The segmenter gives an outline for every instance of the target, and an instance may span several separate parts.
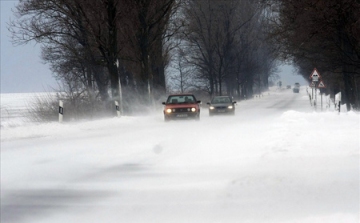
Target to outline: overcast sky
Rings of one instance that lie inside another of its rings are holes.
[[[18,3],[18,0],[0,0],[1,8],[1,67],[1,93],[12,93],[35,92],[49,91],[52,87],[56,87],[57,85],[48,66],[43,64],[40,57],[40,46],[33,43],[20,46],[13,46],[10,40],[10,35],[7,29],[7,25],[10,19],[13,18],[12,8]]]
[[[18,3],[18,0],[0,0],[1,8],[1,59],[0,73],[1,75],[1,93],[14,93],[37,92],[49,91],[57,86],[55,79],[49,69],[48,65],[43,64],[40,57],[41,53],[40,49],[40,45],[35,45],[35,43],[30,43],[26,45],[18,46],[13,46],[11,42],[10,35],[7,29],[7,25],[10,19],[14,17],[12,11],[13,7]],[[279,68],[281,69],[280,76],[284,86],[288,84],[293,85],[296,81],[303,85],[307,83],[301,76],[294,74],[292,66],[283,66]]]

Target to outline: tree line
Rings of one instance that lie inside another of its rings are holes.
[[[328,81],[329,89],[343,90],[350,105],[355,107],[359,100],[358,90],[354,88],[358,82],[359,25],[356,0],[341,0],[320,1],[314,6],[311,0],[292,1],[270,0],[253,1],[249,0],[22,0],[15,7],[16,19],[9,23],[9,29],[13,35],[13,44],[24,44],[34,41],[42,46],[42,59],[49,64],[54,75],[62,84],[63,88],[75,98],[86,98],[92,101],[99,101],[108,106],[113,101],[123,97],[123,106],[126,111],[131,111],[135,104],[149,105],[169,92],[205,92],[210,96],[227,94],[238,98],[251,97],[254,93],[264,91],[269,85],[269,79],[275,74],[279,60],[294,61],[303,76],[312,67],[316,66],[320,71],[324,70],[324,80]],[[333,16],[324,17],[318,14],[324,6],[330,8],[326,12],[339,13],[337,21]],[[343,82],[338,81],[343,74]],[[314,25],[320,26],[319,31]]]
[[[322,79],[326,86],[325,93],[333,95],[341,91],[344,103],[346,103],[348,111],[352,108],[356,109],[360,109],[360,6],[360,2],[356,0],[321,0],[317,1],[307,0],[294,1],[280,0],[269,0],[267,3],[273,14],[271,18],[271,24],[272,28],[269,37],[279,47],[282,60],[289,60],[294,62],[298,69],[300,74],[308,81],[312,70],[315,68],[321,73]]]

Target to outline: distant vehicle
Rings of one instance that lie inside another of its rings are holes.
[[[294,85],[293,92],[295,93],[299,93],[300,88],[300,84],[299,83],[295,83]]]
[[[209,106],[209,116],[211,116],[221,114],[229,114],[234,115],[235,113],[235,107],[236,101],[234,101],[228,96],[216,96],[211,100],[212,101],[207,103]]]
[[[197,100],[196,99],[194,95],[190,94],[172,94],[174,95],[169,95],[166,102],[162,102],[163,105],[165,105],[163,110],[164,116],[164,120],[167,121],[177,119],[191,119],[200,120],[200,105],[201,101]]]
[[[291,89],[291,85],[287,85],[287,89]]]

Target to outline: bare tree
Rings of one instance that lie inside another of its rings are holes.
[[[191,48],[189,63],[197,67],[198,72],[197,76],[208,81],[209,95],[220,94],[224,94],[233,95],[236,91],[240,96],[240,86],[244,89],[248,88],[251,94],[254,83],[254,74],[261,73],[262,85],[267,85],[267,78],[272,66],[263,66],[264,62],[257,59],[260,55],[263,59],[271,61],[275,57],[271,53],[267,53],[268,58],[264,56],[268,51],[264,50],[269,46],[263,41],[265,37],[259,38],[265,34],[261,27],[262,23],[261,19],[264,15],[262,14],[263,8],[259,2],[254,2],[245,0],[237,1],[220,1],[204,0],[198,1],[191,0],[187,1],[183,11],[184,15],[184,22],[186,25],[181,38],[186,41],[186,47]]]
[[[178,92],[183,93],[191,91],[189,90],[194,90],[195,87],[196,89],[196,83],[194,83],[195,76],[194,75],[194,69],[191,65],[190,67],[188,56],[180,46],[179,46],[176,51],[174,58],[173,56],[172,67],[171,65],[172,70],[173,70],[179,74],[173,74],[174,72],[170,76],[168,83],[168,84],[172,86],[172,90]]]
[[[61,74],[56,72],[60,71],[59,67],[66,65],[68,70],[72,70],[71,66],[83,67],[85,74],[83,82],[88,85],[89,89],[92,89],[92,80],[95,80],[103,100],[107,100],[108,96],[107,91],[106,79],[103,78],[104,74],[96,68],[98,64],[94,58],[98,57],[93,49],[91,34],[87,28],[87,21],[82,12],[81,1],[66,1],[68,0],[56,1],[31,0],[20,2],[16,8],[16,12],[18,19],[10,23],[9,28],[13,35],[13,42],[16,44],[25,44],[31,41],[35,41],[43,46],[43,59],[50,64],[55,75],[60,79],[66,74],[65,69],[61,69]]]

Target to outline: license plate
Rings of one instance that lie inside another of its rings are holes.
[[[178,118],[183,117],[187,117],[189,115],[185,114],[179,114],[175,117],[180,117]]]
[[[225,112],[225,110],[216,110],[220,113],[221,113]]]

